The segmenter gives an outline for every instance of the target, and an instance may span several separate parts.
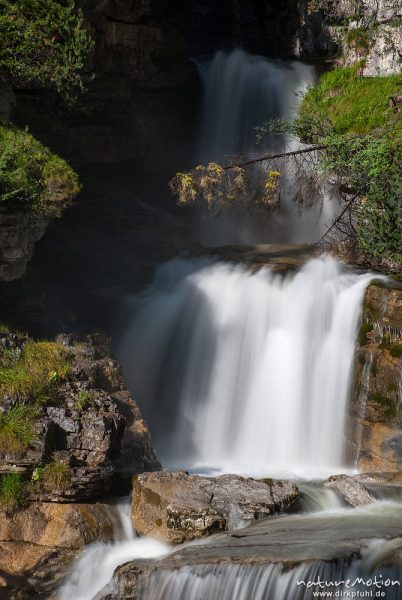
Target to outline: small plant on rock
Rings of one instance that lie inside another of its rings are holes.
[[[20,473],[9,473],[0,476],[0,505],[3,509],[10,510],[16,509],[24,506],[27,500],[28,492],[27,486]]]
[[[28,448],[35,438],[35,433],[33,423],[36,413],[35,409],[29,406],[22,404],[17,404],[1,414],[0,415],[0,452],[4,453],[19,454]]]

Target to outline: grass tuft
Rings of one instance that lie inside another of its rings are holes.
[[[21,474],[15,473],[5,474],[0,476],[0,506],[5,509],[15,509],[24,506],[27,500],[27,494],[28,492],[26,483],[23,480]]]
[[[33,424],[36,413],[35,409],[29,406],[22,404],[17,404],[0,415],[0,453],[20,454],[29,447],[35,438],[35,433]]]
[[[0,366],[0,393],[21,401],[32,401],[39,404],[49,402],[54,396],[55,384],[66,378],[70,369],[70,362],[68,353],[62,345],[54,342],[39,342],[29,341],[24,347],[20,356]]]

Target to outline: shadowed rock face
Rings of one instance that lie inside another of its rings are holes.
[[[138,407],[127,390],[119,365],[109,355],[109,338],[100,335],[88,336],[83,339],[68,335],[59,335],[57,341],[64,346],[71,361],[71,370],[66,380],[58,385],[54,398],[49,404],[38,407],[38,414],[34,424],[36,435],[34,440],[26,450],[0,452],[0,468],[3,473],[19,471],[28,480],[35,471],[50,463],[59,463],[66,465],[60,485],[46,485],[38,475],[36,484],[29,494],[33,499],[52,502],[73,502],[97,498],[110,492],[113,476],[126,478],[136,472],[161,467],[151,447],[149,431]],[[25,336],[3,333],[0,337],[0,345],[7,348],[21,349],[29,339]],[[5,411],[12,406],[15,399],[5,396],[0,399],[0,408]]]
[[[353,456],[360,471],[372,471],[397,472],[402,470],[402,408],[401,399],[402,367],[402,291],[396,282],[388,287],[374,284],[368,287],[363,306],[363,317],[356,354],[355,371],[355,387],[351,411],[351,424],[348,436]]]
[[[289,509],[299,497],[297,488],[293,483],[273,480],[255,480],[232,475],[226,475],[215,478],[208,478],[189,475],[186,471],[172,472],[164,471],[142,474],[135,478],[133,486],[132,503],[132,517],[134,525],[139,533],[146,534],[173,543],[180,543],[205,536],[220,531],[235,527],[237,522],[247,522]]]

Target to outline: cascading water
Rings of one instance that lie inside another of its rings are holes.
[[[260,153],[262,149],[282,147],[284,143],[284,139],[267,138],[262,146],[257,146],[255,126],[260,126],[270,119],[279,118],[290,120],[295,117],[300,103],[300,97],[315,81],[315,68],[297,61],[269,60],[263,57],[252,55],[240,49],[227,53],[218,51],[210,62],[198,62],[204,83],[204,112],[200,152],[202,161],[213,159],[223,163],[226,156],[256,152]]]
[[[212,160],[225,165],[236,155],[256,156],[294,150],[303,147],[298,140],[287,135],[266,135],[260,145],[256,143],[256,127],[276,118],[292,121],[295,117],[303,95],[316,81],[315,67],[296,61],[270,60],[238,49],[228,53],[219,50],[210,61],[197,61],[204,85],[203,118],[198,162],[206,163]],[[281,176],[280,182],[281,192],[280,210],[267,218],[266,211],[256,208],[250,212],[240,214],[233,209],[230,214],[224,214],[218,219],[208,220],[206,227],[202,227],[202,241],[207,244],[258,243],[300,243],[318,240],[338,208],[338,200],[334,198],[329,188],[322,185],[320,194],[322,201],[311,207],[310,196],[306,200],[308,207],[301,213],[295,206],[295,197],[300,201],[302,187],[297,174],[287,161],[279,161],[274,166],[263,163],[254,166],[248,174],[255,183],[262,184],[266,170],[279,169]]]
[[[128,380],[147,413],[161,459],[181,462],[185,456],[197,468],[215,468],[226,472],[271,473],[278,470],[296,472],[332,471],[344,467],[344,430],[351,371],[362,298],[371,275],[347,272],[331,257],[322,257],[310,261],[297,272],[283,276],[265,268],[253,272],[243,266],[200,260],[174,261],[161,268],[139,307],[120,349],[120,357]]]

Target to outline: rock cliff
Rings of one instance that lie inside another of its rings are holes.
[[[364,301],[363,318],[359,334],[355,365],[354,395],[351,410],[352,422],[348,437],[351,443],[352,452],[359,470],[368,472],[383,471],[396,472],[402,470],[402,311],[402,289],[398,283],[374,283],[368,287]]]

